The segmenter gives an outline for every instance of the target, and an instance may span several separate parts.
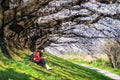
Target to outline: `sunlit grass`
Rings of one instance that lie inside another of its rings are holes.
[[[116,69],[112,68],[108,60],[102,59],[98,59],[97,58],[96,63],[92,62],[84,62],[82,63],[91,64],[89,65],[93,66],[106,70],[116,74],[120,75],[120,68],[118,69]]]
[[[26,52],[19,51],[20,56],[22,59],[23,60],[11,59],[6,59],[8,58],[3,59],[1,58],[0,60],[4,65],[6,67],[0,66],[0,80],[111,80],[111,79],[98,73],[97,72],[83,67],[75,64],[73,63],[58,57],[52,55],[47,53],[44,54],[47,56],[48,56],[48,58],[47,62],[53,69],[49,71],[42,67],[30,61],[29,62],[28,55]]]
[[[109,71],[116,74],[120,75],[120,69],[116,69],[112,68],[108,60],[106,59],[101,58],[91,61],[87,61],[76,58],[69,58],[68,60],[74,63],[74,62],[80,64],[85,64],[99,68],[101,68],[101,69]]]

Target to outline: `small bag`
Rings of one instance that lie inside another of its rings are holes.
[[[32,53],[29,57],[29,60],[33,61],[33,55]]]

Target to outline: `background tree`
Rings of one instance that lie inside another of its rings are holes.
[[[120,46],[116,40],[112,39],[112,40],[107,41],[104,45],[103,47],[104,51],[107,55],[110,63],[113,68],[118,68],[118,63],[120,59]]]

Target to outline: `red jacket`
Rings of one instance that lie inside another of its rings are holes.
[[[37,62],[41,61],[42,60],[41,55],[42,53],[39,51],[38,51],[34,53],[33,56],[33,60]]]

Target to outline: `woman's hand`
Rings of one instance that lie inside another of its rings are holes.
[[[47,59],[47,57],[41,57],[41,59]]]
[[[45,59],[47,59],[46,55],[44,58]]]

